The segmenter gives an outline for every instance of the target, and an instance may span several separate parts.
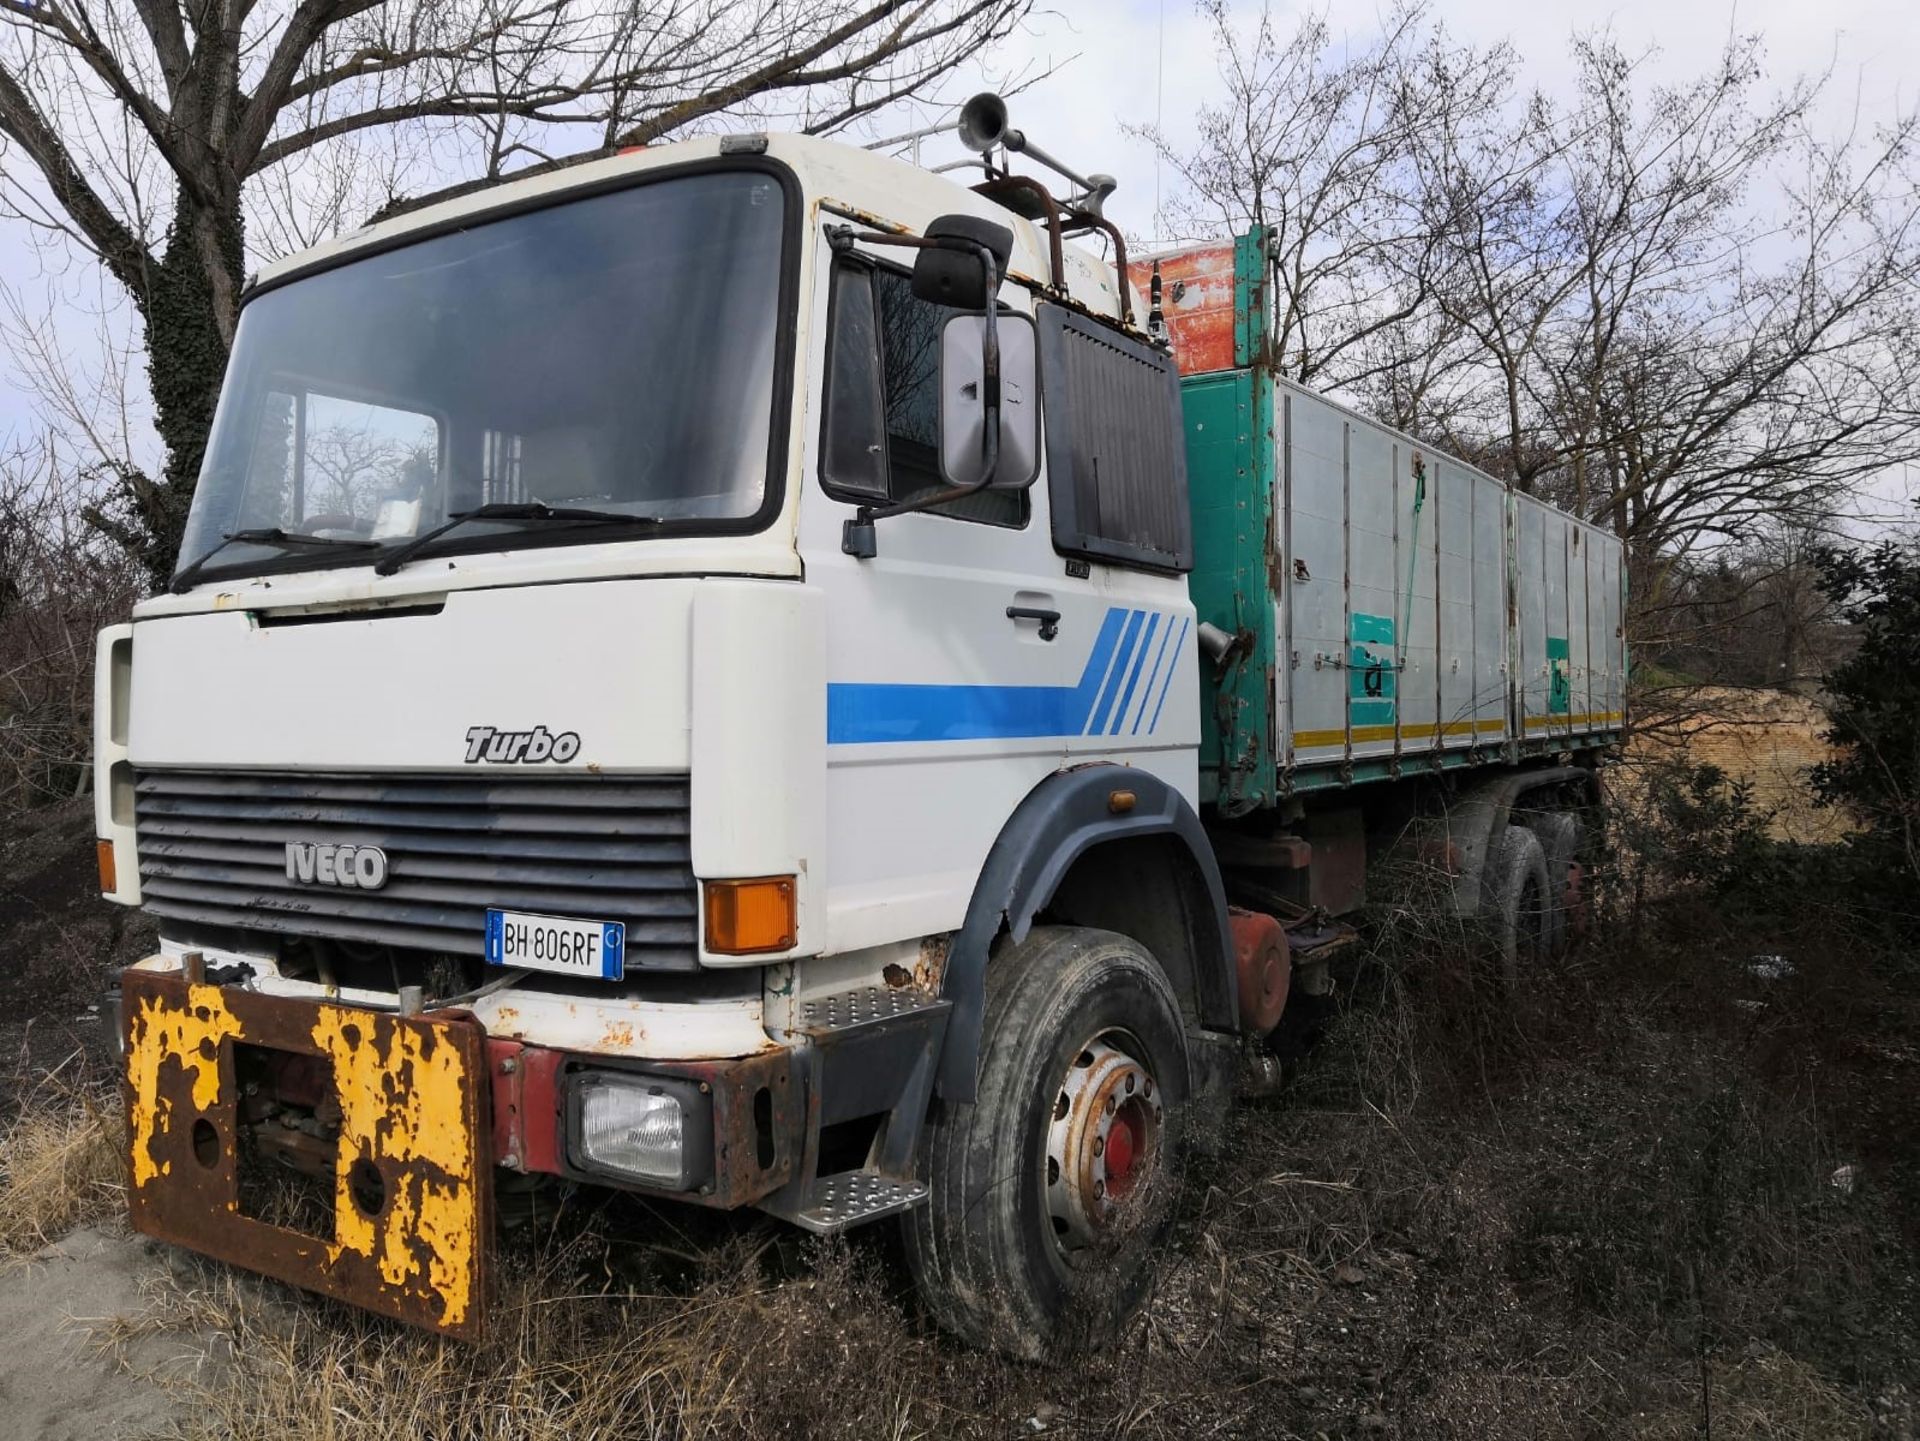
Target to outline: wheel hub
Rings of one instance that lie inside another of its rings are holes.
[[[1162,1092],[1142,1062],[1098,1038],[1077,1052],[1057,1093],[1047,1137],[1046,1198],[1056,1238],[1070,1250],[1093,1244],[1154,1166],[1163,1114]]]

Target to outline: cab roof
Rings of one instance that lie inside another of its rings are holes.
[[[798,180],[809,219],[825,212],[919,233],[938,215],[965,212],[1010,227],[1015,238],[1009,269],[1014,279],[1043,287],[1050,278],[1048,237],[1037,225],[961,184],[900,160],[831,140],[791,134],[752,136],[753,151],[788,168]],[[263,267],[254,283],[268,286],[307,270],[346,261],[359,252],[387,248],[414,233],[437,230],[462,221],[480,223],[501,212],[518,209],[548,197],[559,203],[571,192],[596,189],[626,177],[701,161],[737,158],[742,152],[738,137],[705,136],[552,167],[526,177],[483,186],[373,223]],[[1069,243],[1063,247],[1064,281],[1070,299],[1091,313],[1113,320],[1119,317],[1119,286],[1112,267],[1084,247]]]

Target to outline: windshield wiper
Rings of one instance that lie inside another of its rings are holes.
[[[288,550],[311,549],[377,549],[381,545],[378,541],[319,536],[287,531],[277,528],[245,529],[223,535],[220,542],[192,561],[175,576],[170,588],[174,594],[183,594],[189,590],[210,562],[227,547],[236,543],[277,546]]]
[[[391,575],[441,536],[458,527],[477,521],[542,522],[655,526],[663,523],[661,518],[612,511],[549,506],[540,502],[496,502],[453,514],[448,520],[418,535],[381,559],[374,567],[376,575]]]

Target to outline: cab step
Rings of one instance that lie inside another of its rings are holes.
[[[869,1170],[855,1170],[815,1178],[805,1206],[788,1214],[788,1219],[805,1230],[818,1234],[832,1234],[862,1224],[912,1209],[927,1202],[930,1190],[922,1183],[891,1178]]]
[[[931,1098],[936,1064],[952,1002],[932,990],[911,986],[874,985],[813,997],[795,1005],[791,1034],[806,1041],[811,1129],[803,1162],[794,1180],[760,1204],[763,1209],[816,1234],[832,1234],[917,1207],[929,1199],[928,1187],[913,1178],[917,1141]],[[870,1126],[872,1137],[860,1168],[819,1173],[822,1132],[842,1124]]]

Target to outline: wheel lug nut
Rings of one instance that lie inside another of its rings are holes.
[[[1136,1084],[1136,1079],[1131,1073],[1126,1078],[1126,1089],[1130,1094],[1134,1091]]]
[[[1104,1138],[1100,1137],[1096,1137],[1093,1142],[1092,1148],[1093,1154],[1098,1157],[1104,1154]]]

